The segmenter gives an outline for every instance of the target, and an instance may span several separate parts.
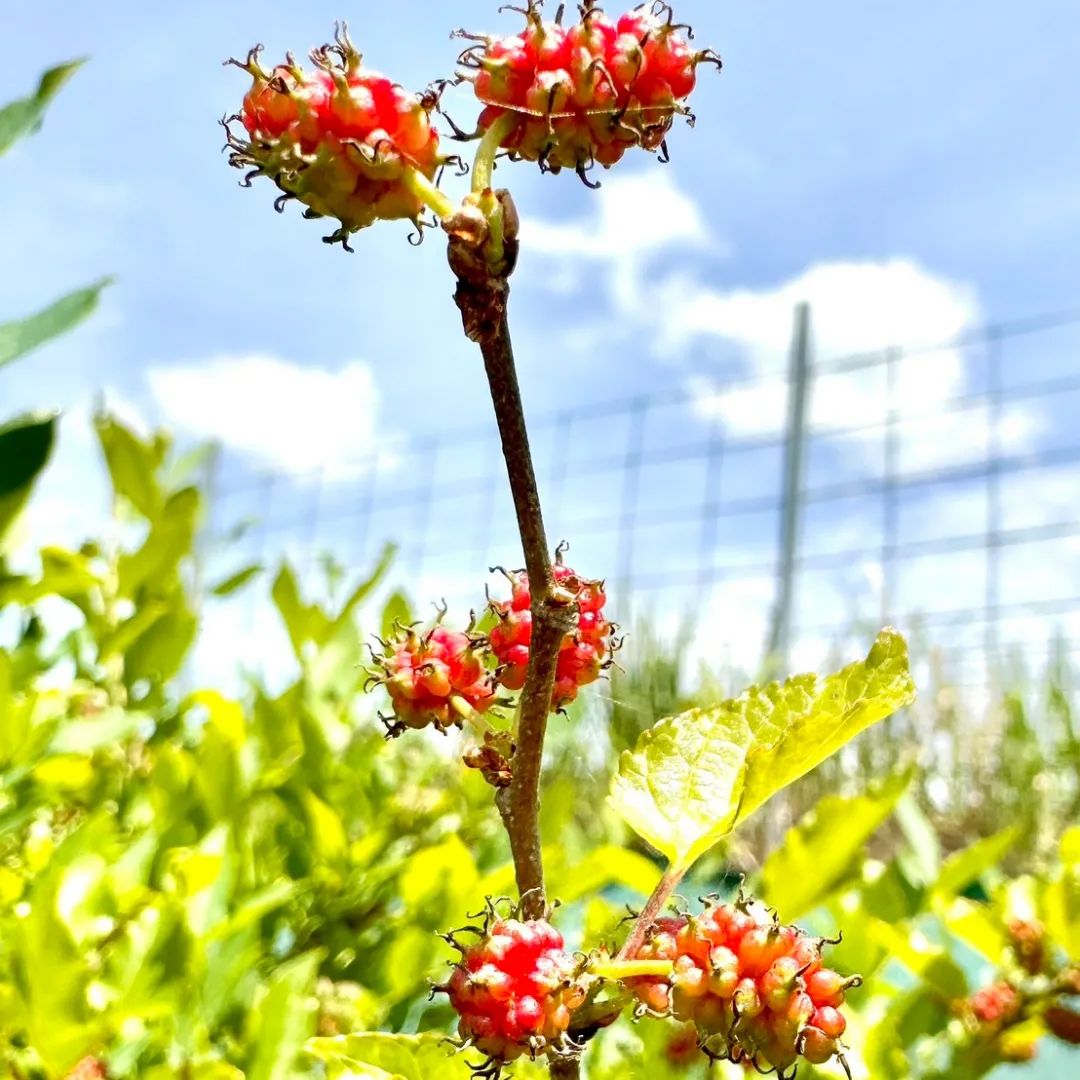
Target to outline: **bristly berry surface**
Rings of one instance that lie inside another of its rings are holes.
[[[672,976],[633,978],[625,981],[639,999],[641,1009],[695,1024],[707,1056],[791,1076],[799,1058],[818,1065],[837,1057],[845,1066],[840,1039],[847,1026],[841,1010],[847,990],[861,981],[856,977],[846,978],[823,965],[823,940],[812,938],[797,927],[779,924],[762,905],[741,901],[734,903],[711,902],[701,914],[658,919],[633,959],[672,961]]]
[[[433,726],[444,732],[463,723],[471,714],[486,712],[495,701],[495,689],[491,673],[485,666],[477,643],[466,633],[456,632],[439,624],[422,633],[411,627],[402,629],[395,638],[382,643],[385,651],[375,657],[378,668],[372,674],[371,684],[379,684],[385,687],[394,709],[393,717],[385,719],[390,737],[395,737],[408,728],[417,729]]]
[[[439,137],[429,119],[434,102],[408,92],[387,77],[364,67],[360,55],[342,28],[333,43],[312,51],[314,70],[302,69],[291,55],[269,72],[259,64],[259,46],[243,62],[231,61],[253,76],[253,85],[243,100],[242,111],[227,122],[231,164],[248,172],[245,182],[258,175],[270,177],[284,193],[275,204],[279,210],[293,197],[306,206],[305,216],[336,218],[341,225],[326,241],[346,244],[349,235],[380,220],[408,219],[419,225],[424,204],[416,193],[416,184],[431,181],[447,159],[439,154]],[[234,134],[228,125],[232,120],[241,121],[246,138]]]
[[[614,627],[603,614],[606,598],[602,582],[585,579],[568,567],[557,562],[553,569],[556,587],[577,606],[578,615],[576,627],[563,641],[558,658],[555,684],[552,697],[552,710],[559,710],[574,701],[580,688],[597,680],[609,664],[614,645]],[[492,602],[491,607],[498,621],[489,634],[491,649],[499,664],[498,679],[509,690],[520,690],[525,682],[532,638],[531,596],[528,575],[523,571],[506,574],[511,586],[510,600]]]
[[[471,82],[477,97],[485,106],[478,126],[482,133],[504,119],[508,128],[500,145],[514,157],[539,163],[544,170],[575,169],[584,177],[595,162],[610,168],[632,147],[666,152],[665,140],[677,115],[690,116],[685,103],[696,86],[697,68],[704,62],[720,63],[715,53],[691,48],[692,31],[674,24],[671,7],[657,0],[613,20],[592,0],[579,5],[580,21],[572,26],[561,25],[562,7],[555,21],[543,19],[542,0],[529,0],[524,31],[504,38],[458,33],[477,42],[461,55],[462,78]]]
[[[497,917],[490,909],[483,928],[474,931],[480,940],[466,947],[457,943],[455,934],[448,936],[462,954],[447,984],[435,989],[448,994],[451,1004],[459,1015],[459,1035],[487,1057],[487,1075],[497,1075],[500,1065],[527,1054],[534,1057],[562,1044],[573,1013],[585,1001],[586,991],[578,973],[579,963],[565,950],[562,935],[545,920],[522,921]]]

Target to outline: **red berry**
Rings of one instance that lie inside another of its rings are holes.
[[[372,680],[385,686],[394,707],[394,718],[388,725],[389,736],[397,736],[407,728],[419,729],[432,725],[444,731],[454,726],[461,726],[469,711],[483,713],[495,702],[495,690],[491,675],[484,666],[475,644],[467,634],[451,631],[441,625],[437,625],[423,635],[410,628],[401,631],[396,638],[386,643],[386,654],[376,658],[380,668]]]
[[[558,656],[555,685],[552,696],[552,709],[557,710],[574,701],[580,688],[599,679],[613,649],[613,625],[605,619],[603,612],[606,596],[601,583],[584,579],[561,563],[552,567],[556,587],[575,603],[578,613],[577,628],[564,639]],[[521,689],[526,677],[532,633],[531,597],[527,573],[523,571],[508,575],[512,592],[509,600],[492,603],[491,608],[499,620],[489,633],[489,642],[499,665],[499,683],[511,691]]]
[[[708,1054],[737,1063],[748,1062],[786,1072],[801,1055],[821,1064],[840,1052],[838,1040],[847,1027],[839,1008],[845,990],[858,982],[821,967],[821,943],[793,926],[778,925],[760,905],[741,902],[737,904],[712,903],[699,916],[662,920],[652,930],[633,958],[671,960],[673,969],[670,978],[638,978],[625,981],[644,1006],[659,1013],[667,1008],[676,1019],[695,1023]]]
[[[240,66],[252,75],[254,85],[245,97],[240,117],[249,139],[241,140],[230,132],[231,163],[251,174],[270,176],[287,196],[300,200],[316,216],[336,217],[342,225],[329,240],[347,242],[348,235],[381,219],[419,219],[424,207],[408,181],[411,170],[430,182],[446,159],[439,152],[439,136],[430,123],[431,104],[402,88],[383,75],[363,68],[361,56],[343,31],[334,44],[314,51],[315,71],[302,70],[292,59],[268,72],[259,66],[257,49]]]
[[[687,112],[684,102],[694,89],[698,64],[716,58],[710,53],[694,53],[687,39],[671,22],[655,14],[649,4],[614,21],[593,5],[582,9],[581,21],[566,29],[541,19],[539,5],[529,0],[524,33],[510,38],[484,38],[466,54],[471,70],[461,73],[473,82],[475,94],[487,107],[479,120],[482,131],[504,117],[518,118],[500,144],[513,156],[536,162],[553,173],[568,167],[582,172],[596,163],[609,168],[632,146],[654,151],[660,148],[676,116]]]
[[[459,1032],[494,1062],[511,1061],[525,1053],[539,1053],[561,1037],[569,1026],[572,1011],[582,1004],[586,993],[576,977],[578,963],[564,949],[561,935],[544,920],[490,919],[478,943],[462,950],[462,957],[446,985],[442,987],[459,1016]]]
[[[1009,983],[999,982],[979,990],[968,999],[968,1007],[975,1020],[985,1025],[994,1025],[1012,1020],[1019,1013],[1022,1003],[1018,993]]]

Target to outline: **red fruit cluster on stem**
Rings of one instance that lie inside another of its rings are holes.
[[[847,1026],[841,1010],[847,990],[861,981],[856,977],[846,978],[823,965],[823,943],[794,926],[779,924],[762,906],[741,901],[733,904],[713,902],[699,915],[657,920],[633,960],[671,960],[674,969],[670,977],[651,976],[626,980],[645,1010],[694,1023],[702,1037],[702,1049],[711,1057],[789,1075],[800,1057],[819,1065],[837,1056],[843,1062],[840,1040]]]
[[[575,701],[579,688],[597,680],[607,664],[613,645],[614,626],[603,615],[606,598],[602,582],[585,580],[569,567],[557,563],[553,568],[556,587],[571,597],[578,610],[577,627],[564,640],[560,649],[551,709],[557,710]],[[498,676],[500,683],[509,690],[520,690],[525,681],[532,637],[531,597],[527,572],[522,571],[507,574],[511,587],[511,598],[503,602],[492,602],[491,607],[499,621],[489,634],[491,648],[500,666]]]
[[[424,206],[416,187],[432,180],[445,159],[439,152],[439,137],[429,118],[434,103],[407,91],[382,74],[363,67],[361,55],[342,28],[334,43],[312,51],[315,70],[303,70],[291,56],[268,72],[258,64],[259,46],[243,62],[232,61],[253,76],[253,85],[243,100],[242,111],[231,119],[242,122],[247,139],[228,133],[232,164],[249,172],[247,176],[268,175],[284,193],[276,204],[280,210],[291,197],[307,206],[306,216],[337,218],[342,226],[327,241],[347,243],[348,235],[379,220],[408,219],[418,223]]]
[[[999,982],[976,991],[968,1000],[967,1006],[975,1020],[984,1025],[1002,1025],[1016,1018],[1021,1008],[1022,1002],[1018,991],[1008,983]]]
[[[413,628],[404,628],[395,639],[382,643],[386,651],[376,659],[380,669],[371,680],[385,686],[394,708],[394,717],[384,719],[390,737],[396,737],[407,728],[420,729],[432,725],[445,732],[454,726],[460,726],[473,713],[484,713],[495,702],[495,689],[491,674],[485,666],[477,645],[466,633],[452,631],[439,624],[422,635]]]
[[[459,1017],[459,1034],[495,1063],[509,1062],[525,1054],[535,1057],[560,1043],[568,1028],[573,1011],[585,1001],[586,991],[577,977],[578,963],[565,949],[562,935],[545,920],[526,921],[489,917],[477,943],[462,948],[450,934],[450,939],[461,952],[461,959],[447,983],[436,989],[447,994]]]
[[[651,151],[662,149],[675,117],[687,113],[684,102],[695,88],[697,67],[705,61],[720,63],[714,52],[692,50],[686,33],[673,22],[671,8],[658,0],[612,20],[591,0],[580,5],[580,22],[570,27],[542,18],[540,0],[528,0],[526,29],[516,35],[500,38],[460,33],[460,37],[477,37],[477,44],[462,53],[463,77],[472,82],[476,96],[486,107],[480,118],[480,131],[486,131],[504,118],[515,117],[500,145],[515,157],[536,162],[555,173],[566,167],[583,173],[594,163],[612,167],[634,146]]]

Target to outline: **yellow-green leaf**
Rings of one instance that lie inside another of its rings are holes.
[[[866,660],[852,664],[833,676],[800,675],[781,683],[751,688],[739,697],[712,708],[698,709],[664,720],[642,735],[634,751],[624,752],[612,786],[610,802],[627,823],[678,868],[685,869],[779,790],[801,777],[865,729],[913,701],[915,695],[904,638],[888,628],[879,635]]]
[[[27,97],[13,102],[0,109],[0,155],[7,151],[17,139],[35,130],[39,126],[46,107],[59,90],[84,61],[80,58],[54,67],[43,74],[35,93]]]
[[[436,1076],[441,1080],[470,1080],[473,1074],[466,1054],[456,1053],[444,1035],[431,1033],[417,1036],[394,1034],[357,1034],[308,1040],[307,1053],[326,1066],[330,1080],[430,1080]]]
[[[787,832],[780,846],[768,858],[761,871],[759,887],[753,891],[779,911],[785,921],[795,920],[824,900],[856,869],[864,845],[891,814],[898,800],[910,783],[911,773],[907,772],[892,777],[879,791],[853,797],[827,796]]]
[[[89,287],[69,293],[31,316],[0,324],[0,368],[17,359],[71,329],[89,316],[96,309],[102,290],[113,281],[107,277]]]

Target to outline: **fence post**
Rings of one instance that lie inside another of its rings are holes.
[[[786,433],[777,599],[773,615],[766,666],[773,671],[787,672],[790,641],[791,618],[796,580],[796,564],[802,501],[806,418],[809,390],[810,360],[810,305],[804,302],[796,307],[788,383],[788,412]]]

